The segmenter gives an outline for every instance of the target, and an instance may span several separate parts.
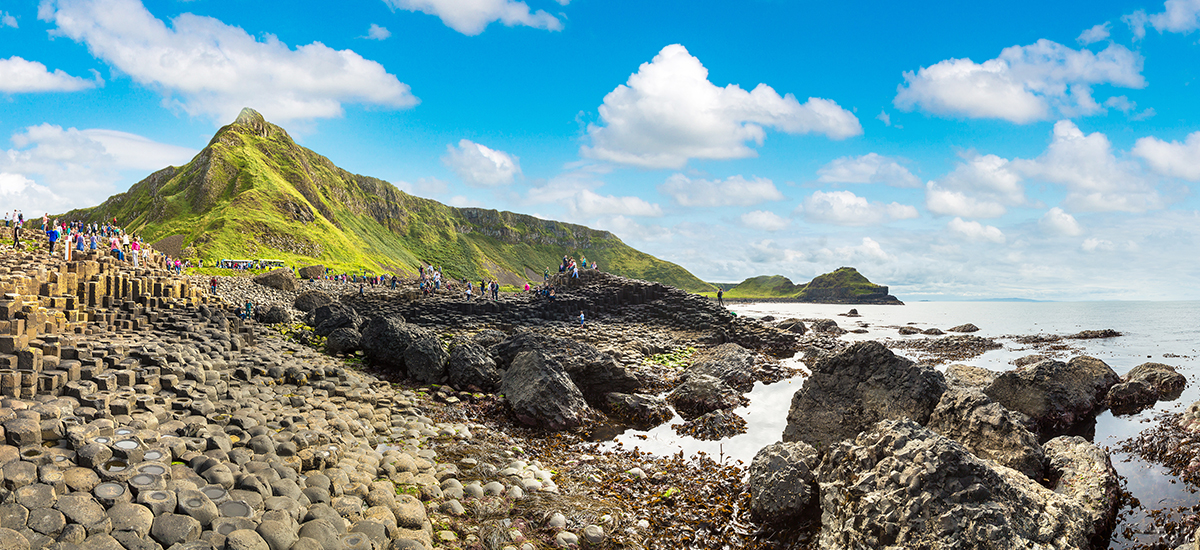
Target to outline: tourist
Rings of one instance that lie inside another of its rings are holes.
[[[469,303],[472,297],[472,290],[471,283],[467,281],[466,292],[465,290],[466,299]]]
[[[60,236],[60,232],[57,226],[50,226],[46,232],[49,243],[49,254],[53,255],[55,246]]]
[[[581,311],[579,317],[579,322],[581,327],[583,327],[585,322],[585,316],[583,311]]]
[[[216,277],[214,276],[213,276],[210,281],[210,293],[216,295],[218,281]]]
[[[718,288],[717,296],[719,305],[723,306],[723,290],[722,288]]]

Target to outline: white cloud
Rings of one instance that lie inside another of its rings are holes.
[[[960,218],[956,217],[948,223],[947,228],[952,232],[961,235],[971,241],[988,241],[1000,244],[1003,244],[1006,240],[1004,233],[999,229],[993,226],[987,226],[975,221],[965,221]]]
[[[930,211],[938,214],[972,218],[986,218],[999,217],[1007,211],[1006,206],[1019,206],[1027,202],[1020,176],[1012,171],[1010,161],[994,155],[976,155],[958,164],[953,171],[936,182],[928,182],[926,186],[926,204]]]
[[[60,212],[75,208],[93,205],[119,191],[115,185],[122,180],[122,171],[137,171],[143,177],[146,171],[185,164],[196,154],[195,150],[158,143],[140,136],[117,131],[96,129],[86,130],[43,124],[29,127],[11,137],[16,148],[0,152],[0,173],[6,174],[5,183],[9,200],[18,208],[31,212],[37,210]]]
[[[1164,12],[1147,15],[1144,10],[1138,10],[1131,14],[1124,16],[1123,20],[1128,24],[1137,38],[1143,38],[1145,34],[1145,26],[1150,25],[1160,32],[1190,33],[1200,28],[1200,0],[1167,0],[1164,5]]]
[[[437,178],[429,177],[425,178],[420,178],[414,183],[403,181],[393,183],[397,188],[410,194],[422,196],[433,196],[445,194],[449,189],[449,184],[446,182]],[[470,206],[480,206],[475,203]],[[458,206],[456,203],[451,205]]]
[[[1165,176],[1179,178],[1191,181],[1200,181],[1200,132],[1195,132],[1188,135],[1184,142],[1160,140],[1154,137],[1145,137],[1138,140],[1132,150],[1134,155],[1143,159],[1154,172]]]
[[[568,210],[573,216],[588,217],[606,215],[613,215],[643,217],[655,217],[663,215],[661,209],[657,204],[650,203],[638,197],[632,196],[626,196],[600,195],[590,190],[581,190],[565,202]]]
[[[483,202],[460,195],[456,195],[447,200],[448,205],[460,208],[485,208],[486,206]]]
[[[707,69],[681,45],[673,44],[662,49],[651,62],[642,64],[627,82],[606,95],[598,111],[603,125],[589,124],[587,131],[591,144],[581,147],[581,154],[586,157],[649,168],[681,168],[690,159],[729,159],[755,156],[755,151],[747,143],[763,144],[767,127],[793,134],[820,133],[836,140],[862,134],[862,128],[855,116],[829,99],[810,98],[802,105],[791,93],[781,96],[769,86],[761,83],[749,93],[734,83],[720,89],[709,81]]]
[[[882,121],[885,125],[890,127],[891,125],[890,115],[885,111],[881,111],[876,117],[876,119]]]
[[[383,0],[391,8],[424,13],[439,17],[445,25],[465,35],[472,36],[480,34],[490,23],[498,21],[507,26],[524,26],[555,31],[562,30],[562,24],[557,18],[542,10],[531,12],[529,6],[524,2],[509,0]],[[559,0],[560,5],[566,5],[568,1]]]
[[[749,228],[772,232],[783,230],[790,224],[790,221],[770,211],[756,210],[744,214],[739,218],[742,225]]]
[[[1116,245],[1111,241],[1103,239],[1089,238],[1084,241],[1081,245],[1082,250],[1089,252],[1102,251],[1112,251],[1116,249]]]
[[[9,13],[0,11],[0,27],[5,27],[18,28],[18,23],[15,17]]]
[[[1077,38],[1077,42],[1085,46],[1108,39],[1110,34],[1111,23],[1106,22],[1094,26],[1082,32],[1080,36]]]
[[[618,215],[613,217],[601,218],[592,224],[595,228],[610,231],[626,242],[633,240],[645,242],[659,242],[672,240],[673,233],[670,229],[654,224],[642,224],[625,216]]]
[[[733,176],[723,180],[693,180],[682,174],[676,173],[669,177],[658,189],[660,193],[670,196],[673,202],[681,206],[693,207],[750,206],[764,202],[781,200],[785,198],[770,179],[754,177],[749,180],[740,175]]]
[[[895,160],[872,152],[858,157],[842,157],[830,162],[817,171],[820,182],[859,183],[882,183],[896,187],[920,187],[920,180]]]
[[[104,83],[97,75],[95,81],[72,76],[59,69],[50,72],[44,64],[34,61],[28,61],[16,55],[7,59],[0,59],[0,92],[11,93],[76,91],[93,88]]]
[[[817,259],[829,262],[836,261],[844,264],[856,264],[860,262],[867,262],[877,264],[896,260],[896,257],[886,252],[882,247],[880,243],[869,237],[864,237],[860,245],[838,247],[831,250],[827,249],[818,250],[814,255]]]
[[[1128,99],[1125,95],[1120,96],[1114,96],[1107,99],[1103,104],[1107,107],[1114,108],[1122,112],[1127,113],[1136,108],[1136,103]]]
[[[1111,44],[1099,53],[1074,49],[1043,39],[1031,45],[1006,47],[997,58],[977,64],[969,59],[949,59],[913,72],[904,72],[905,84],[900,85],[893,103],[902,110],[921,109],[934,114],[972,118],[995,118],[1023,124],[1052,117],[1055,112],[1068,116],[1094,114],[1102,109],[1091,96],[1091,85],[1106,84],[1128,88],[1142,88],[1146,84],[1142,74],[1142,56],[1120,45]]]
[[[466,184],[476,187],[490,187],[511,184],[521,173],[518,158],[501,151],[492,149],[463,138],[456,147],[452,145],[447,145],[447,154],[441,159],[444,164],[458,175]]]
[[[866,198],[860,197],[849,191],[833,191],[829,192],[817,191],[807,198],[795,211],[802,213],[806,221],[847,226],[865,226],[886,223],[890,221],[915,218],[919,215],[914,207],[893,202],[889,204],[878,202],[869,202]]]
[[[1058,207],[1054,207],[1045,213],[1040,219],[1038,223],[1041,228],[1047,232],[1055,235],[1066,236],[1076,236],[1081,235],[1083,231],[1075,218],[1070,214]]]
[[[277,121],[341,116],[343,103],[357,103],[395,108],[408,108],[419,102],[409,89],[379,63],[364,58],[350,50],[334,50],[318,42],[292,49],[270,34],[259,41],[240,28],[227,25],[216,19],[185,13],[173,19],[170,27],[155,17],[137,0],[44,0],[39,8],[39,18],[57,24],[55,32],[87,45],[90,52],[139,83],[160,90],[170,102],[192,115],[205,115],[220,123],[232,121],[244,106],[254,107],[270,120]]]
[[[385,40],[391,36],[391,32],[386,28],[373,23],[369,27],[366,38],[374,40]]]
[[[1136,162],[1118,159],[1112,151],[1112,145],[1104,134],[1097,132],[1085,135],[1072,121],[1064,120],[1055,123],[1052,141],[1044,153],[1034,160],[1013,160],[1014,169],[1026,176],[1064,185],[1069,191],[1063,203],[1075,210],[1140,212],[1161,208],[1165,205],[1151,181],[1144,176]]]
[[[56,194],[47,187],[40,185],[22,175],[0,171],[0,200],[5,204],[6,212],[10,213],[14,210],[21,210],[27,218],[46,213],[60,213],[70,209],[65,206],[71,203],[66,197]]]

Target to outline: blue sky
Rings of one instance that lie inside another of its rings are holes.
[[[1200,177],[1200,103],[1194,90],[1200,58],[1200,0],[1141,2],[806,3],[775,0],[666,2],[575,0],[368,0],[346,2],[175,0],[43,0],[0,4],[0,139],[0,208],[40,213],[96,204],[164,166],[184,164],[243,107],[254,107],[305,145],[349,170],[386,179],[406,191],[456,205],[504,209],[608,229],[636,248],[676,262],[709,281],[737,281],[759,274],[782,274],[798,282],[848,264],[907,299],[1020,297],[1042,299],[1200,299],[1200,205],[1193,191]]]

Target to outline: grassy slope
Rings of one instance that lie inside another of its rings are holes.
[[[843,267],[830,273],[820,275],[807,284],[795,285],[788,278],[781,276],[760,276],[747,279],[733,288],[725,291],[724,296],[729,298],[756,299],[806,299],[810,289],[844,288],[852,295],[869,294],[878,290],[879,286],[872,283],[854,269],[849,267]]]
[[[714,289],[681,267],[634,250],[606,231],[494,210],[462,209],[406,194],[385,181],[346,172],[322,156],[295,144],[284,130],[264,121],[257,113],[247,110],[232,124],[221,129],[206,148],[186,166],[161,170],[97,207],[70,212],[66,217],[94,221],[117,218],[118,222],[152,242],[179,233],[196,257],[208,261],[224,258],[277,258],[294,265],[321,263],[340,271],[415,273],[424,262],[440,265],[450,277],[493,277],[512,284],[530,274],[556,268],[564,254],[599,262],[604,271],[669,284],[694,292]]]

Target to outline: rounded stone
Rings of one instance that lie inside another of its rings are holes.
[[[36,532],[47,536],[54,537],[60,533],[66,525],[66,518],[60,511],[49,508],[38,508],[30,510],[29,517],[27,523],[28,528]]]
[[[589,543],[594,544],[598,544],[604,541],[606,537],[604,529],[597,525],[589,525],[584,528],[583,533],[585,539]]]
[[[279,521],[265,520],[258,525],[256,531],[268,545],[271,550],[289,550],[298,539],[296,529],[285,523]]]
[[[249,529],[240,529],[232,532],[226,535],[225,546],[227,550],[271,550],[267,543],[256,531]]]
[[[563,514],[559,513],[554,513],[550,518],[547,523],[547,527],[551,529],[560,530],[565,528],[567,522],[566,518]]]
[[[346,534],[341,537],[342,550],[372,550],[373,545],[369,537],[364,534],[352,532]]]
[[[7,528],[0,528],[0,550],[30,550],[30,545],[28,540],[18,532]]]
[[[149,533],[154,521],[154,513],[144,505],[126,502],[122,502],[115,505],[108,510],[108,516],[112,520],[113,530],[134,532],[143,537]]]
[[[167,513],[158,516],[154,519],[150,534],[152,538],[166,548],[176,544],[198,540],[202,529],[201,523],[191,516],[171,513]]]
[[[310,539],[317,542],[322,550],[340,550],[340,534],[338,530],[329,519],[320,518],[314,519],[303,524],[297,534],[302,539]]]
[[[219,514],[217,507],[210,499],[201,492],[197,490],[184,490],[177,493],[177,511],[194,518],[203,526],[208,526]]]
[[[560,531],[555,537],[555,544],[559,547],[567,548],[578,544],[578,538],[575,534],[568,531]]]

